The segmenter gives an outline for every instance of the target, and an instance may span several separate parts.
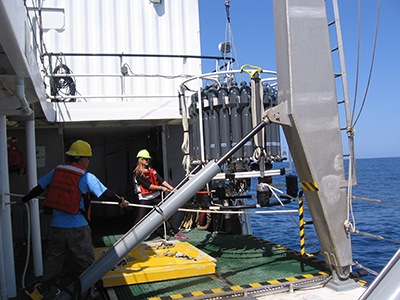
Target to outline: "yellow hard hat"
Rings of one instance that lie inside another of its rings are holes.
[[[87,156],[92,156],[92,152],[90,144],[86,142],[81,140],[77,140],[71,145],[69,150],[65,153],[68,155],[73,156],[84,156],[89,157]]]
[[[150,153],[145,149],[143,149],[139,151],[136,157],[139,158],[149,158],[149,159],[151,158]]]

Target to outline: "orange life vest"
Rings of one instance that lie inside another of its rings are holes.
[[[160,184],[157,179],[157,175],[156,177],[157,172],[154,169],[150,168],[151,169],[147,169],[143,170],[142,175],[144,177],[153,185],[160,186]],[[142,195],[143,195],[154,193],[159,191],[154,190],[150,190],[146,189],[141,185],[140,186],[140,190]]]
[[[71,214],[77,214],[79,210],[82,193],[78,185],[80,178],[85,174],[86,170],[85,168],[76,164],[68,164],[66,165],[61,165],[56,167],[54,171],[54,175],[51,183],[47,191],[45,199],[42,203],[42,205],[64,211]]]
[[[21,169],[25,170],[24,171],[24,175],[26,172],[26,165],[21,151],[17,149],[16,143],[18,140],[16,137],[8,136],[7,139],[8,160],[9,169],[9,173],[16,172],[19,174]]]

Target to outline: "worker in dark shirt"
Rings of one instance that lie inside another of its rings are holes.
[[[155,205],[160,203],[161,199],[160,191],[165,192],[173,192],[176,190],[156,172],[157,171],[150,166],[150,161],[151,157],[149,153],[146,149],[138,151],[137,158],[138,160],[137,165],[133,173],[134,186],[138,195],[139,204],[144,205]],[[179,229],[179,223],[174,214],[168,221],[174,233],[174,238],[185,239],[189,238]],[[150,209],[151,208],[139,207],[137,221],[140,221],[143,217],[149,213]]]

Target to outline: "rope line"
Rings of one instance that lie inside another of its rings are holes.
[[[280,202],[281,206],[286,210],[262,211],[226,211],[208,210],[196,209],[178,208],[179,211],[199,213],[199,212],[219,214],[263,214],[284,213],[288,213],[297,226],[300,228],[300,225],[290,213],[297,213],[300,211],[298,209],[292,210],[287,209],[280,199],[276,192],[284,194],[283,192],[273,186],[266,184],[271,190],[276,199]],[[377,235],[367,233],[356,230],[350,231],[355,234],[358,234],[377,239],[391,242],[400,244],[400,241],[395,240],[387,238]],[[373,199],[361,198],[353,196],[353,199],[356,199],[381,203],[400,204],[396,202],[384,201]],[[118,205],[120,204],[116,202],[98,201],[92,201],[91,200],[92,204]],[[127,206],[132,207],[136,207],[155,208],[155,206],[148,205],[134,204],[131,203]],[[6,193],[7,195],[17,197],[23,197],[24,195],[20,194],[10,193]],[[315,244],[314,244],[306,233],[304,234],[317,251],[319,251]],[[39,199],[44,199],[44,197],[35,197]],[[13,204],[16,202],[5,203],[8,204]],[[163,215],[163,213],[160,214]]]
[[[400,205],[400,202],[389,201],[385,201],[377,199],[372,199],[359,197],[353,196],[352,199],[362,200],[363,201],[379,203],[394,204]]]
[[[284,213],[294,213],[299,211],[297,210],[288,210],[262,211],[229,211],[231,210],[224,211],[210,210],[194,209],[180,208],[177,210],[187,212],[196,212],[194,213],[201,212],[211,213],[222,214],[263,214]],[[116,202],[98,201],[91,201],[92,204],[116,205],[120,204]],[[150,205],[135,204],[131,203],[127,206],[132,207],[140,207],[149,208],[151,209],[155,207]],[[20,194],[8,193],[6,194],[12,196],[17,197],[22,197],[25,195]],[[45,198],[39,196],[38,199],[43,199]],[[8,204],[14,204],[17,202],[11,202]],[[253,208],[248,208],[251,209]]]
[[[353,161],[351,158],[349,161],[348,181],[347,192],[346,201],[348,206],[347,211],[347,218],[344,224],[346,228],[347,231],[355,231],[356,229],[356,222],[354,214],[352,199],[353,199],[352,192],[353,182],[352,184],[353,174]],[[350,213],[352,218],[353,223],[350,222]]]
[[[372,270],[362,265],[356,261],[355,260],[353,264],[357,267],[360,268],[361,268],[376,276],[380,275],[379,274],[379,273]]]
[[[361,0],[359,0],[358,3],[358,38],[357,57],[357,62],[355,82],[355,92],[354,99],[353,110],[351,118],[351,123],[353,123],[355,112],[356,105],[357,99],[358,88],[359,80],[359,73],[360,57],[360,53],[361,33]]]
[[[400,241],[395,240],[386,238],[378,235],[375,235],[359,231],[360,230],[357,230],[353,231],[353,233],[362,235],[378,239],[379,240],[383,240],[392,242],[400,244]]]
[[[282,202],[279,197],[276,193],[276,191],[281,193],[284,194],[283,192],[276,188],[266,183],[265,183],[270,189],[273,194],[277,199],[289,215],[297,226],[298,227],[300,228],[300,225],[292,215]],[[307,237],[307,238],[309,241],[317,251],[317,252],[321,252],[320,251],[317,247],[312,241],[306,233],[303,234]],[[300,210],[296,210],[297,213]]]
[[[177,210],[187,212],[196,212],[194,213],[200,212],[222,214],[262,214],[283,213],[294,213],[299,211],[297,210],[290,210],[286,209],[286,210],[264,211],[251,211],[253,212],[245,211],[234,211],[228,210],[224,211],[214,210],[192,209],[184,208],[180,208]],[[118,203],[117,202],[95,201],[91,201],[92,204],[105,204],[118,205]],[[139,207],[150,208],[154,208],[154,206],[138,204],[132,204],[132,203],[127,206],[132,207]],[[248,209],[254,209],[252,208],[245,208]]]
[[[378,3],[377,15],[376,22],[375,33],[373,49],[370,68],[369,75],[366,88],[365,91],[364,96],[361,107],[356,118],[352,126],[354,128],[359,119],[363,110],[365,104],[371,81],[372,74],[375,58],[376,47],[377,43],[378,31],[379,24],[380,10],[381,0],[379,0]],[[354,107],[355,109],[355,104]],[[354,113],[353,116],[354,118]],[[353,117],[352,120],[353,122]]]

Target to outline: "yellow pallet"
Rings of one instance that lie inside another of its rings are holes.
[[[216,260],[187,242],[173,241],[168,241],[167,244],[160,242],[146,242],[141,244],[132,251],[112,270],[107,273],[102,279],[105,287],[124,285],[128,285],[140,283],[189,277],[215,273]],[[93,249],[97,260],[109,247]]]

